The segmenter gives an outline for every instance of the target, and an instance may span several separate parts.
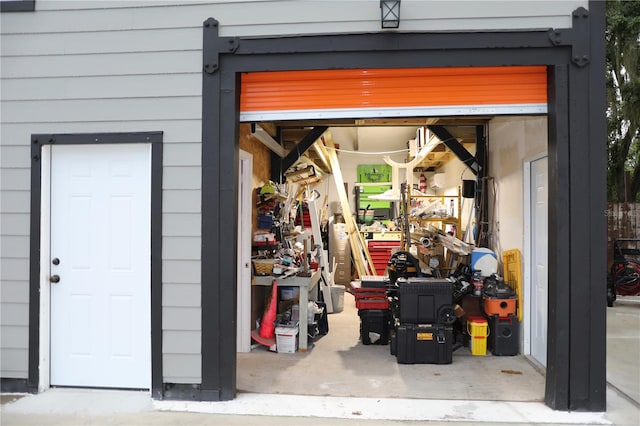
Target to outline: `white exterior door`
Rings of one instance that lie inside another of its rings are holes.
[[[531,162],[530,190],[531,198],[531,210],[530,214],[531,220],[531,245],[530,249],[531,257],[530,265],[531,269],[531,329],[531,356],[546,368],[548,309],[548,177],[547,156]]]
[[[150,278],[151,145],[147,144],[112,144],[108,145],[61,145],[52,147],[51,170],[51,301],[51,385],[132,388],[151,388]]]

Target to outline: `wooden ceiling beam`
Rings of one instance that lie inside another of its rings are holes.
[[[278,126],[273,122],[261,122],[257,124],[268,133],[272,138],[276,138],[278,135]]]
[[[285,149],[276,141],[260,126],[256,125],[251,125],[251,131],[252,129],[251,135],[262,143],[281,158],[284,158],[286,155]]]

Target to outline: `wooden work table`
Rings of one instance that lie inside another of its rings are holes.
[[[281,278],[277,276],[253,276],[253,285],[266,286],[271,286],[273,281],[276,280],[278,287],[300,287],[299,304],[299,350],[303,352],[307,351],[308,345],[308,318],[307,314],[308,309],[309,295],[316,287],[321,277],[321,271],[313,271],[310,277],[291,276],[286,278]],[[315,292],[310,300],[316,300]]]

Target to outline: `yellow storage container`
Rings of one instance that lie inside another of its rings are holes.
[[[470,348],[472,355],[485,356],[487,351],[487,338],[489,333],[488,322],[483,316],[469,316],[467,319],[467,328],[470,338]]]
[[[504,280],[515,292],[517,296],[517,318],[519,322],[523,322],[523,299],[522,276],[522,272],[520,251],[517,249],[505,250],[502,256],[503,258]]]

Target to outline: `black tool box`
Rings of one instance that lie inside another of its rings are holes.
[[[396,355],[398,364],[448,364],[452,363],[453,344],[454,339],[452,326],[437,324],[418,325],[414,324],[401,324],[396,328],[391,345],[391,353]]]
[[[453,282],[447,279],[423,277],[416,277],[412,278],[398,278],[397,283],[398,287],[399,305],[399,323],[422,324],[451,324],[457,319],[453,305]]]
[[[385,345],[389,343],[389,338],[391,314],[388,309],[360,309],[358,312],[361,320],[360,325],[360,336],[361,340],[364,345],[370,345],[374,344],[381,345]]]

